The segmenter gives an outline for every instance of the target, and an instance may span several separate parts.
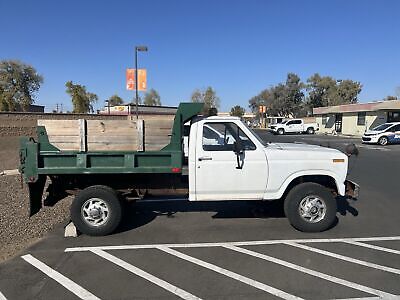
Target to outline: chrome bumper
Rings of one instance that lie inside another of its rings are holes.
[[[349,180],[346,180],[345,183],[345,195],[354,198],[358,198],[359,194],[360,186],[356,183]]]

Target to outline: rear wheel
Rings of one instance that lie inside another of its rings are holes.
[[[79,192],[75,198],[71,206],[71,219],[79,231],[85,234],[95,236],[99,236],[111,234],[118,226],[121,222],[122,214],[121,204],[117,194],[114,190],[106,186],[91,186]]]
[[[310,127],[307,129],[307,134],[314,134],[315,132],[314,128]]]
[[[301,231],[308,232],[318,232],[326,230],[332,225],[335,220],[337,209],[336,202],[332,194],[324,186],[314,183],[303,183],[294,187],[288,194],[285,200],[284,205],[285,214],[293,227]]]
[[[278,135],[283,135],[285,132],[283,128],[279,128],[277,131]]]
[[[379,138],[378,143],[379,145],[384,146],[388,144],[388,138],[385,136],[383,136]]]

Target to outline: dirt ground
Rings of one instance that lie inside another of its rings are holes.
[[[33,217],[28,218],[29,208],[28,190],[26,185],[21,186],[20,176],[0,176],[0,262],[12,257],[42,237],[56,225],[68,221],[71,199],[65,199],[59,202],[54,207],[46,207]],[[14,169],[18,168],[18,159],[19,137],[0,137],[0,171],[8,169]]]

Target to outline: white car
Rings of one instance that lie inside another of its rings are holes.
[[[385,123],[380,125],[376,127],[371,130],[367,130],[362,137],[362,142],[365,143],[378,144],[384,146],[390,143],[400,143],[400,122],[393,122],[389,123]]]

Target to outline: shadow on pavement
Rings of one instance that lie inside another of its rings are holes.
[[[124,218],[117,232],[122,232],[131,230],[147,224],[159,216],[166,216],[174,219],[174,215],[179,212],[216,212],[211,218],[222,219],[227,218],[231,219],[238,218],[284,218],[283,201],[219,201],[197,202],[191,202],[183,200],[176,201],[154,202],[144,200],[140,202],[128,204],[124,208]]]
[[[347,212],[354,216],[358,216],[359,213],[357,209],[350,205],[358,199],[350,197],[346,196],[339,196],[336,198],[337,202],[337,210],[342,216],[346,216],[347,214]]]

